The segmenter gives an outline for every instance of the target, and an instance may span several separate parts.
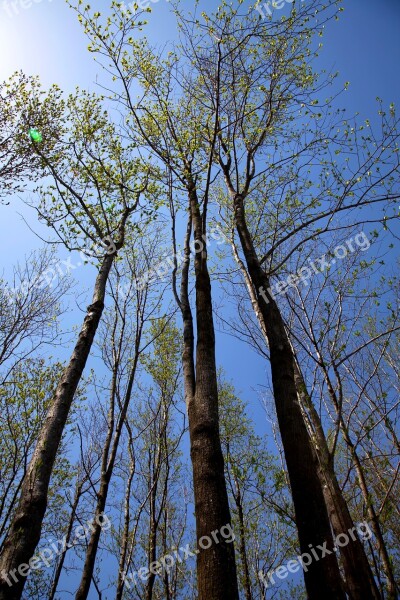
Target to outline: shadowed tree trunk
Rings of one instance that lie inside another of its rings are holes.
[[[355,539],[349,536],[349,543],[340,548],[346,581],[346,590],[352,599],[362,600],[367,597],[379,600],[381,596],[375,582],[369,562],[362,543],[359,538],[346,501],[341,490],[335,473],[333,456],[331,455],[320,418],[311,400],[292,344],[290,344],[293,352],[294,375],[297,393],[303,409],[307,413],[312,425],[311,437],[318,462],[319,475],[323,490],[326,505],[335,536],[353,530]],[[252,305],[264,337],[267,339],[265,327],[255,294],[246,269],[237,252],[236,245],[232,243],[235,259],[239,266],[246,283]],[[290,342],[289,331],[287,335]]]
[[[304,575],[307,592],[310,600],[330,599],[335,600],[345,599],[337,558],[332,550],[334,544],[317,465],[316,458],[304,420],[299,402],[295,383],[293,354],[286,332],[284,322],[277,305],[268,291],[269,287],[269,280],[259,263],[246,222],[243,197],[232,192],[236,225],[251,281],[256,290],[258,306],[268,339],[274,395],[277,415],[294,504],[301,553],[309,553],[311,544],[314,548],[325,543],[330,553],[318,561],[313,560]]]
[[[198,596],[199,600],[221,600],[226,597],[232,600],[238,600],[238,593],[236,567],[233,542],[229,544],[219,535],[219,544],[213,540],[210,548],[202,550],[203,536],[210,538],[213,531],[218,532],[225,525],[229,525],[231,521],[224,471],[224,464],[219,431],[218,392],[215,353],[215,338],[212,309],[211,284],[207,264],[207,253],[205,247],[205,219],[201,217],[195,185],[189,172],[187,176],[187,187],[189,196],[190,216],[185,242],[185,254],[179,303],[182,314],[184,327],[184,342],[183,359],[185,394],[188,411],[194,486],[197,542],[198,546],[197,564]],[[194,334],[193,319],[189,301],[188,284],[190,257],[189,244],[193,225],[194,239],[203,250],[195,253],[196,321],[197,342],[196,347],[196,359],[194,362]]]

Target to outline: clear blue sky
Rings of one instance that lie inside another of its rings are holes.
[[[400,81],[398,76],[400,60],[400,0],[345,0],[343,4],[345,9],[339,21],[328,26],[324,40],[324,47],[320,60],[321,67],[340,72],[339,82],[351,81],[350,89],[341,96],[341,104],[348,109],[348,115],[359,112],[362,118],[374,119],[377,109],[375,98],[380,95],[387,107],[393,100],[397,105],[400,94]],[[39,74],[44,86],[56,83],[67,92],[72,92],[77,85],[95,90],[98,67],[86,49],[87,41],[76,19],[75,13],[61,0],[15,0],[6,5],[0,0],[0,79],[5,79],[13,72],[20,69],[29,74]],[[3,258],[1,266],[5,269],[34,247],[38,247],[42,244],[27,228],[18,213],[24,214],[36,231],[44,231],[37,225],[35,214],[29,211],[15,198],[8,207],[0,206],[0,253]],[[223,336],[218,341],[217,356],[229,375],[247,399],[254,401],[254,386],[266,383],[265,363],[245,347]],[[167,0],[159,0],[153,7],[146,33],[153,43],[161,44],[174,37],[176,28]],[[78,278],[90,286],[93,274],[82,268]],[[109,1],[101,0],[95,3],[99,11],[106,11]],[[219,4],[214,0],[203,0],[204,8],[208,9]]]

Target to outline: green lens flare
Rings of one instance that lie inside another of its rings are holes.
[[[42,136],[40,132],[36,129],[35,128],[31,128],[29,131],[29,133],[30,137],[33,142],[42,142]]]

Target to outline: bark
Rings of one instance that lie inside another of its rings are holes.
[[[269,293],[269,280],[267,274],[262,270],[246,223],[243,197],[231,191],[233,198],[236,225],[251,281],[256,291],[258,305],[267,336],[269,346],[273,388],[277,415],[293,498],[301,552],[308,553],[311,545],[315,548],[325,543],[330,551],[333,547],[333,539],[321,484],[318,474],[316,459],[304,420],[299,402],[295,383],[293,354],[287,335],[282,317],[275,301]],[[304,574],[306,589],[310,600],[330,599],[335,600],[345,599],[337,558],[333,552],[321,560],[312,562]]]
[[[363,545],[355,531],[354,523],[335,474],[333,457],[329,449],[320,418],[312,403],[307,392],[303,376],[295,359],[294,365],[296,385],[300,399],[304,407],[308,412],[313,428],[314,446],[316,450],[325,500],[333,529],[336,537],[342,533],[348,534],[349,542],[340,549],[346,581],[346,590],[352,600],[362,600],[367,599],[380,600],[381,596],[377,586],[366,554]],[[349,535],[349,531],[355,532],[355,540]]]
[[[228,544],[219,536],[219,544],[214,541],[209,549],[202,549],[200,542],[203,536],[211,537],[213,531],[218,532],[225,525],[229,525],[231,521],[224,471],[224,463],[219,431],[218,395],[215,350],[215,338],[212,307],[211,284],[207,264],[207,255],[204,238],[205,230],[205,217],[201,218],[195,186],[189,174],[187,179],[190,205],[190,218],[185,243],[185,260],[183,268],[180,303],[184,327],[184,342],[183,361],[185,392],[188,412],[195,501],[196,531],[198,545],[197,566],[198,596],[199,600],[239,600],[234,547],[233,543]],[[197,341],[196,350],[196,364],[194,369],[194,338],[193,321],[188,294],[188,274],[190,259],[189,242],[193,224],[195,242],[204,246],[203,252],[196,252],[195,261],[196,312]]]
[[[105,255],[95,285],[92,303],[88,308],[78,339],[69,362],[55,391],[53,402],[39,436],[38,442],[28,468],[21,491],[19,503],[0,557],[0,600],[20,600],[27,576],[22,566],[28,564],[35,551],[40,539],[42,523],[47,505],[47,497],[50,479],[59,446],[75,393],[82,375],[104,307],[105,290],[114,255]],[[24,576],[17,571],[20,565]],[[18,581],[13,583],[12,572]],[[10,580],[13,584],[9,585]]]

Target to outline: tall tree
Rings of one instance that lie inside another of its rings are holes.
[[[89,306],[73,352],[54,393],[53,401],[42,428],[22,486],[19,502],[0,556],[0,598],[20,599],[26,579],[26,571],[10,589],[4,576],[29,562],[40,539],[41,526],[46,508],[49,482],[57,452],[73,399],[84,369],[104,307],[107,280],[117,252],[123,247],[127,228],[132,214],[138,209],[141,196],[148,186],[148,178],[131,154],[132,148],[125,147],[118,141],[115,128],[95,97],[83,93],[81,97],[71,95],[66,102],[59,98],[56,112],[59,128],[54,123],[43,129],[43,143],[32,140],[32,153],[39,156],[48,173],[53,177],[54,185],[40,191],[40,201],[35,207],[39,215],[56,233],[68,249],[79,248],[79,234],[83,235],[84,248],[91,241],[95,245],[94,254],[99,257],[98,272],[94,286],[92,301]],[[23,124],[40,118],[42,105],[47,110],[46,99],[35,96],[31,99],[22,94],[18,101],[25,110]]]
[[[183,248],[184,255],[180,293],[175,290],[175,297],[182,314],[184,339],[183,360],[185,394],[188,413],[194,483],[197,541],[231,522],[224,472],[224,466],[219,433],[218,389],[215,356],[215,337],[206,239],[208,225],[207,214],[210,198],[214,147],[208,150],[206,159],[202,154],[202,137],[200,121],[175,78],[175,57],[163,60],[153,52],[145,40],[135,41],[131,34],[137,18],[130,10],[122,14],[119,5],[113,4],[112,18],[103,23],[99,12],[91,14],[90,7],[76,7],[79,17],[89,37],[91,50],[106,57],[112,66],[115,93],[113,97],[124,114],[127,127],[127,136],[134,143],[141,146],[165,171],[164,185],[167,189],[172,210],[173,231],[176,232],[177,195],[188,216]],[[233,600],[238,597],[234,545],[224,540],[204,550],[200,542],[197,560],[198,590],[200,600],[216,600],[227,594]],[[191,241],[194,248],[195,316],[194,320],[190,300]],[[133,76],[144,92],[144,97],[137,103],[132,94]],[[217,127],[215,119],[214,143],[217,141]],[[178,267],[175,260],[175,276]],[[174,234],[174,249],[177,242]]]
[[[398,282],[395,275],[381,275],[378,282],[380,298],[387,300],[388,317],[377,325],[375,314],[378,293],[375,288],[365,289],[365,280],[373,282],[380,270],[377,252],[381,245],[377,231],[372,243],[364,233],[351,236],[346,232],[347,239],[336,238],[335,243],[336,248],[348,248],[347,256],[343,256],[339,266],[335,268],[333,263],[325,272],[320,274],[317,292],[316,288],[317,282],[310,282],[308,290],[299,289],[295,298],[288,296],[293,316],[292,333],[294,343],[298,349],[298,360],[312,369],[309,379],[314,381],[313,391],[327,389],[328,412],[335,415],[329,442],[321,443],[323,428],[319,415],[308,398],[305,403],[317,445],[325,456],[321,459],[332,470],[335,453],[339,447],[347,446],[351,467],[357,475],[357,481],[353,481],[350,471],[347,475],[360,490],[370,526],[374,534],[381,564],[387,583],[388,598],[395,598],[397,594],[392,562],[384,539],[379,516],[380,511],[376,505],[384,501],[387,489],[384,496],[377,500],[371,490],[362,454],[369,458],[385,454],[393,472],[395,487],[397,476],[396,459],[392,462],[399,449],[398,441],[392,425],[392,418],[398,419],[398,404],[395,400],[395,385],[396,377],[391,374],[387,391],[383,391],[380,383],[384,367],[386,347],[395,336],[399,328],[399,310],[395,300],[398,295]],[[318,311],[314,301],[316,292],[319,296]],[[335,256],[335,247],[331,249],[330,255]],[[344,513],[336,509],[339,517]]]
[[[221,437],[223,445],[226,468],[226,473],[235,529],[238,538],[239,570],[239,579],[242,595],[247,600],[262,600],[265,596],[265,588],[272,585],[266,574],[289,560],[291,556],[298,554],[294,513],[289,487],[283,468],[267,448],[267,440],[256,435],[253,424],[248,415],[248,408],[242,400],[236,396],[234,387],[225,381],[221,372],[219,377],[221,412]]]
[[[229,204],[221,197],[221,205],[227,207],[229,224],[235,227],[268,342],[276,408],[291,484],[302,551],[324,539],[332,549],[333,543],[316,454],[305,424],[297,393],[294,356],[278,302],[271,292],[271,281],[301,246],[340,225],[332,223],[334,214],[346,210],[349,216],[354,208],[378,201],[388,210],[387,220],[396,218],[393,204],[398,195],[394,175],[398,171],[396,118],[393,113],[387,120],[384,113],[381,138],[377,149],[368,135],[359,144],[353,129],[345,122],[339,138],[331,121],[325,128],[318,120],[332,118],[330,107],[313,109],[319,103],[316,94],[324,85],[310,67],[311,60],[318,52],[309,42],[322,25],[311,19],[311,10],[328,20],[332,13],[318,2],[293,10],[291,16],[274,23],[264,21],[240,14],[239,9],[222,2],[223,10],[205,18],[205,23],[181,16],[183,34],[187,40],[187,53],[193,66],[191,77],[192,98],[209,109],[202,126],[210,147],[215,147],[215,159],[219,164],[229,197]],[[330,597],[343,597],[337,560],[333,553],[325,560],[313,565],[305,575],[309,597],[320,597],[322,591]],[[347,562],[346,582],[353,597],[377,598],[379,593],[361,545],[356,541],[351,551],[358,556],[357,569],[353,569],[351,561]],[[347,149],[350,145],[349,135],[354,136],[360,159],[360,163],[343,163],[344,174],[339,176],[336,163],[325,158],[329,141],[340,153],[341,144]],[[319,189],[312,193],[310,156],[318,156],[322,163],[319,185],[329,197],[324,203]],[[214,142],[214,116],[217,120],[218,144]],[[384,165],[384,176],[375,169],[376,161]],[[375,190],[376,198],[368,200],[365,193]]]
[[[186,590],[185,574],[188,568],[183,558],[175,559],[174,552],[182,542],[186,527],[186,504],[182,505],[181,499],[183,480],[180,451],[181,439],[186,430],[184,413],[178,408],[182,398],[178,391],[181,383],[180,357],[181,353],[181,339],[174,323],[164,316],[152,325],[151,332],[154,341],[144,359],[143,381],[140,387],[138,413],[134,421],[129,417],[129,433],[137,439],[134,449],[137,473],[134,477],[132,499],[134,507],[134,517],[130,528],[122,531],[131,549],[122,574],[122,584],[127,598],[131,595],[144,600],[149,600],[161,598],[178,599]],[[163,561],[165,555],[174,556],[173,560]]]
[[[130,403],[135,391],[137,374],[142,355],[157,337],[163,335],[163,326],[167,328],[167,321],[160,320],[160,328],[150,327],[149,323],[157,318],[163,299],[162,294],[156,298],[152,296],[149,283],[139,290],[134,286],[140,272],[149,268],[152,262],[158,262],[157,245],[151,242],[150,232],[146,234],[143,242],[128,240],[129,257],[119,263],[111,280],[113,302],[106,313],[101,333],[101,349],[103,361],[111,373],[109,406],[107,414],[107,424],[101,459],[99,483],[96,493],[96,501],[93,520],[95,524],[87,547],[81,580],[76,595],[76,600],[83,600],[88,597],[93,576],[97,551],[101,533],[101,516],[105,510],[111,481]],[[152,493],[157,494],[156,486]],[[147,252],[143,251],[147,245]],[[124,280],[128,287],[123,285]]]

